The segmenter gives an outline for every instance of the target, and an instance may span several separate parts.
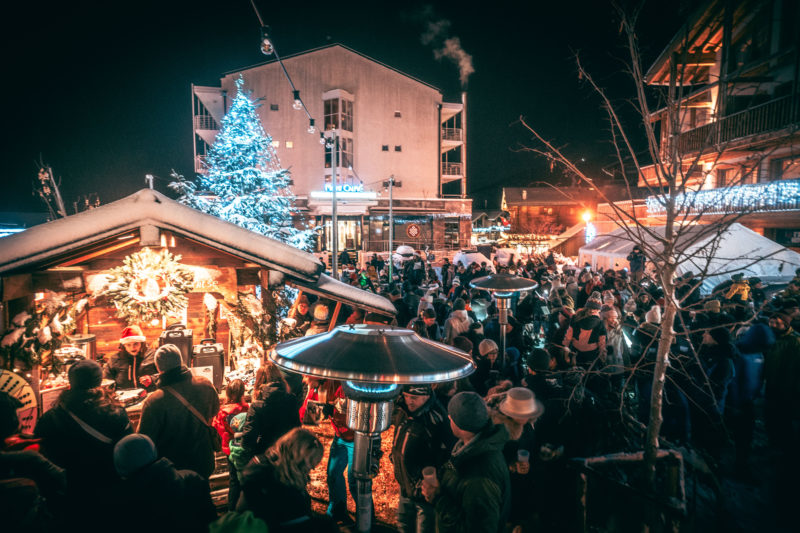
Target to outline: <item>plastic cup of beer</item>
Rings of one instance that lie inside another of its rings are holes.
[[[517,458],[518,462],[525,463],[529,463],[530,456],[530,452],[528,450],[520,449],[519,449],[517,454]]]
[[[422,473],[424,481],[433,487],[438,486],[438,481],[437,477],[436,468],[432,466],[428,466],[423,468]]]

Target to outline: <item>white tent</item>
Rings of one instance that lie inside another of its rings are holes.
[[[699,274],[705,270],[707,274],[700,291],[707,294],[717,285],[727,280],[736,272],[742,272],[747,277],[757,276],[767,283],[785,283],[791,280],[800,264],[800,255],[770,240],[739,224],[734,222],[721,237],[716,247],[712,246],[715,236],[710,226],[695,226],[685,233],[686,244],[677,246],[681,254],[677,271],[679,275],[689,272]],[[635,244],[621,228],[610,233],[596,237],[593,241],[580,248],[579,253],[580,264],[589,263],[594,270],[600,267],[617,269],[630,268],[626,258]],[[664,226],[647,228],[657,235],[664,235]],[[655,243],[653,236],[644,235],[646,242]]]

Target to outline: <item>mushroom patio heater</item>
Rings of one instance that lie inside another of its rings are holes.
[[[473,280],[470,284],[473,288],[490,291],[496,297],[498,312],[498,322],[500,326],[501,338],[500,354],[504,365],[506,361],[506,327],[508,324],[508,312],[510,299],[513,293],[528,290],[532,290],[538,287],[538,283],[533,280],[517,276],[506,274],[493,274]]]
[[[326,333],[301,338],[278,344],[270,356],[277,365],[286,370],[321,378],[341,380],[347,401],[347,426],[355,432],[354,443],[353,470],[357,483],[356,506],[356,527],[359,532],[371,531],[372,522],[372,480],[377,474],[378,464],[375,460],[380,433],[389,428],[394,401],[404,384],[429,384],[456,380],[469,375],[476,369],[471,357],[466,353],[447,345],[423,339],[410,330],[382,325],[351,325],[338,327]]]

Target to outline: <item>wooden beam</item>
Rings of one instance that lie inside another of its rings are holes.
[[[121,242],[86,254],[58,265],[62,267],[71,266],[106,254],[120,249],[134,245],[140,242],[140,237],[134,237],[130,240]]]
[[[328,331],[330,331],[336,327],[336,325],[339,313],[342,305],[341,301],[337,301],[336,304],[334,311],[331,317],[328,329]]]

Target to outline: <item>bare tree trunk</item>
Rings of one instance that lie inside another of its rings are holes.
[[[659,341],[652,385],[650,404],[650,412],[644,446],[644,463],[647,485],[650,490],[655,491],[656,462],[659,445],[659,435],[663,420],[662,408],[663,404],[663,393],[670,349],[674,338],[673,327],[678,308],[678,304],[675,298],[675,287],[672,280],[675,270],[674,265],[667,264],[661,272],[662,284],[664,290],[665,310],[661,324],[661,335]]]

